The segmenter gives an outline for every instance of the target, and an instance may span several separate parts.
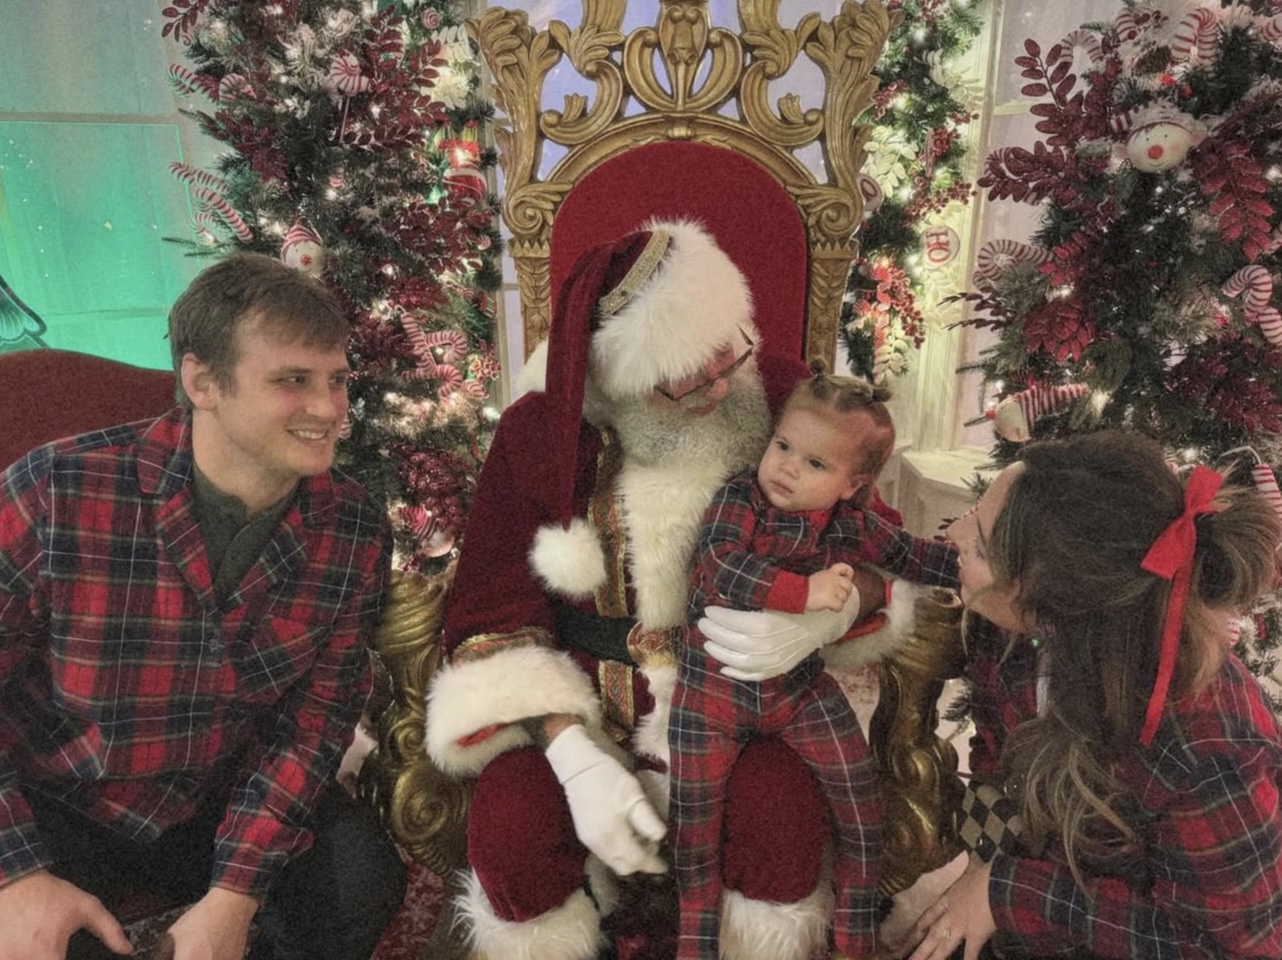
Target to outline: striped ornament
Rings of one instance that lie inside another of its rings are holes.
[[[1222,288],[1224,295],[1230,297],[1242,296],[1244,315],[1248,321],[1257,324],[1267,341],[1275,346],[1282,347],[1282,315],[1271,303],[1273,292],[1273,280],[1268,271],[1260,264],[1252,264],[1238,270]]]
[[[1114,21],[1118,42],[1125,43],[1135,40],[1140,35],[1140,25],[1133,10],[1127,9],[1118,14]]]
[[[1252,467],[1252,477],[1255,487],[1266,502],[1271,505],[1279,519],[1282,520],[1282,497],[1276,477],[1270,465],[1263,463],[1258,463]]]
[[[993,411],[994,429],[1003,439],[1014,442],[1025,442],[1030,438],[1032,427],[1041,416],[1062,410],[1087,393],[1087,384],[1074,383],[1059,385],[1045,385],[1033,387],[1004,398]]]
[[[205,187],[196,187],[193,192],[197,200],[208,208],[216,212],[226,225],[233,230],[241,241],[247,243],[253,239],[253,233],[240,215],[230,204],[227,200],[218,193]]]
[[[1036,245],[1018,242],[1008,239],[999,239],[986,242],[981,248],[977,256],[973,278],[975,283],[994,286],[1008,269],[1017,264],[1030,264],[1039,265],[1048,261],[1050,257],[1049,251]]]
[[[1243,294],[1244,309],[1249,313],[1257,313],[1269,305],[1273,290],[1273,281],[1268,271],[1262,265],[1252,264],[1239,269],[1222,288],[1224,295],[1233,298]]]
[[[174,177],[191,185],[206,187],[212,190],[220,192],[227,189],[227,182],[222,178],[184,163],[174,161],[170,163],[169,170]]]
[[[362,75],[360,66],[356,57],[350,53],[344,53],[334,58],[331,64],[327,80],[329,86],[348,97],[371,89],[372,83],[370,79]]]
[[[1173,63],[1182,63],[1189,60],[1195,47],[1200,59],[1207,60],[1214,57],[1220,31],[1216,13],[1208,8],[1202,7],[1191,12],[1184,17],[1176,28],[1170,44],[1170,53]]]
[[[1048,52],[1047,61],[1047,70],[1052,70],[1062,62],[1066,61],[1071,64],[1074,59],[1074,54],[1077,49],[1084,49],[1092,63],[1100,63],[1103,59],[1103,50],[1099,39],[1095,34],[1088,31],[1079,29],[1069,34]]]
[[[1259,326],[1266,340],[1276,347],[1282,347],[1282,316],[1276,308],[1270,306],[1248,318]]]
[[[1255,30],[1258,37],[1267,42],[1276,44],[1282,37],[1282,14],[1267,18],[1261,18],[1256,21]]]

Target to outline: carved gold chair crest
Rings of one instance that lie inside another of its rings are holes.
[[[897,19],[879,0],[846,4],[830,20],[809,12],[791,29],[778,24],[778,0],[738,0],[739,32],[711,25],[706,1],[661,0],[654,25],[622,33],[626,0],[584,0],[582,23],[575,28],[557,20],[536,31],[523,11],[492,8],[469,24],[492,76],[494,98],[506,119],[495,132],[504,182],[501,207],[518,276],[526,354],[547,335],[553,293],[581,251],[638,227],[651,216],[692,216],[706,225],[748,278],[766,350],[833,363],[840,306],[864,208],[857,182],[871,128],[860,121],[878,85],[872,70]],[[883,889],[893,894],[946,860],[952,849],[941,813],[955,789],[956,755],[934,733],[941,679],[956,673],[958,605],[948,592],[921,601],[916,636],[881,667],[882,695],[871,733],[886,783],[889,825]],[[394,834],[421,860],[440,872],[463,864],[466,787],[435,772],[423,753],[423,699],[434,662],[439,594],[402,577],[394,588],[380,649],[393,675],[395,699],[380,721],[379,755],[367,768],[364,787],[379,804]],[[822,76],[820,103],[809,108],[791,93],[770,104],[770,92],[804,55]],[[595,88],[593,97],[567,93],[559,110],[543,105],[549,76],[564,60]],[[801,150],[822,157],[822,181],[798,155]],[[540,174],[545,149],[562,152],[546,174]]]

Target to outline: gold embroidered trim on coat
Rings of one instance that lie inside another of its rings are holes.
[[[510,633],[500,633],[478,634],[468,638],[455,649],[449,659],[454,663],[463,663],[484,659],[502,650],[523,647],[541,647],[554,648],[554,640],[545,629],[534,627],[527,627]]]

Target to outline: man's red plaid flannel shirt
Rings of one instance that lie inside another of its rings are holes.
[[[190,417],[177,409],[154,423],[126,425],[41,447],[0,475],[0,885],[49,864],[21,789],[63,799],[98,821],[144,842],[185,819],[219,790],[232,793],[217,834],[213,885],[260,897],[276,870],[311,842],[304,823],[322,784],[336,769],[369,690],[367,638],[378,621],[390,557],[390,534],[385,514],[356,483],[333,473],[303,480],[257,563],[221,606],[216,602],[204,545],[194,514]]]
[[[1083,864],[1087,887],[1076,884],[1057,844],[1041,859],[994,856],[989,895],[1000,942],[1030,956],[1053,956],[1076,951],[1102,958],[1151,958],[1157,960],[1282,957],[1282,730],[1256,681],[1237,658],[1230,656],[1213,683],[1196,697],[1169,705],[1151,747],[1136,746],[1118,766],[1119,778],[1130,791],[1128,818],[1138,833],[1135,855],[1124,862],[1127,878]],[[1025,641],[1007,650],[1005,635],[977,617],[970,638],[971,708],[977,732],[971,743],[971,768],[977,777],[1000,784],[1003,775],[999,757],[1007,735],[1017,725],[1036,716],[1037,652]]]

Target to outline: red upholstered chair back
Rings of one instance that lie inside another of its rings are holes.
[[[703,224],[746,276],[752,292],[756,322],[767,350],[786,356],[802,357],[807,301],[808,250],[806,229],[794,200],[775,178],[751,158],[719,146],[685,142],[663,142],[636,147],[601,163],[570,189],[552,226],[550,278],[554,310],[556,293],[581,252],[641,227],[649,218],[692,218]]]
[[[4,412],[0,422],[0,471],[31,449],[48,441],[140,419],[158,417],[174,405],[174,374],[169,371],[158,371],[73,351],[42,349],[0,354],[0,391]]]

